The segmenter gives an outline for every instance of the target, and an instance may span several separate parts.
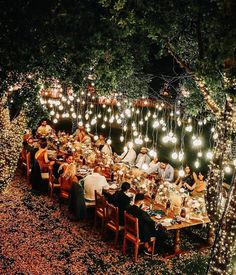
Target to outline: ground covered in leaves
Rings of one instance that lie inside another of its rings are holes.
[[[195,228],[194,230],[182,232],[182,248],[188,248],[190,252],[175,258],[167,259],[162,256],[157,256],[152,259],[140,252],[138,263],[134,264],[132,260],[132,250],[127,250],[127,256],[123,256],[120,248],[114,249],[110,240],[102,240],[98,232],[92,229],[91,220],[86,222],[73,222],[69,220],[66,205],[60,210],[56,199],[51,199],[45,195],[40,195],[33,193],[20,172],[18,171],[13,181],[0,195],[0,241],[1,245],[0,260],[0,274],[94,274],[167,274],[171,275],[176,274],[205,274],[209,252],[206,250],[200,252],[198,248],[201,238],[206,236],[206,228]]]

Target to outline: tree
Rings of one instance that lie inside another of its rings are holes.
[[[135,0],[131,1],[121,0],[116,1],[100,0],[101,4],[110,11],[110,20],[116,22],[119,27],[126,31],[128,37],[138,33],[140,29],[161,48],[160,53],[169,53],[191,78],[187,78],[185,85],[190,87],[189,82],[196,83],[191,86],[185,107],[191,106],[195,114],[207,108],[212,112],[217,126],[219,137],[215,149],[215,155],[211,167],[208,192],[208,212],[214,224],[216,231],[216,241],[212,251],[212,256],[210,261],[209,272],[213,274],[227,274],[232,272],[232,256],[235,252],[235,232],[236,220],[232,214],[235,210],[235,202],[236,188],[234,179],[228,196],[228,200],[224,212],[220,205],[222,194],[222,186],[224,175],[223,167],[230,157],[230,146],[236,130],[233,126],[232,118],[236,111],[235,106],[236,94],[235,61],[236,29],[235,14],[236,6],[233,1],[220,1],[216,0],[210,1],[191,1],[185,0],[177,1],[149,1]],[[200,104],[201,109],[194,108],[190,101],[195,102],[196,95],[206,104]]]

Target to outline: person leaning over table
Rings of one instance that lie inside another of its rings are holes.
[[[157,169],[159,165],[159,162],[157,157],[154,157],[152,161],[150,162],[147,170],[146,173],[149,175],[153,173],[156,173]]]
[[[132,142],[128,142],[126,147],[127,147],[125,151],[119,156],[115,153],[114,152],[114,156],[118,158],[118,161],[132,165],[134,164],[136,157],[136,153],[134,149],[133,148],[133,144]]]
[[[38,128],[36,132],[36,135],[39,137],[45,137],[51,134],[53,130],[51,126],[47,124],[47,120],[43,120],[41,123],[41,124]]]
[[[126,182],[123,182],[121,188],[121,190],[117,191],[111,198],[111,202],[114,206],[118,207],[119,211],[119,225],[124,225],[124,211],[130,206],[131,198],[128,194],[131,186],[130,183]]]
[[[128,213],[137,218],[138,218],[139,230],[139,235],[141,242],[144,242],[145,249],[145,254],[151,255],[152,246],[150,245],[150,241],[151,237],[156,237],[156,242],[157,246],[160,250],[165,247],[165,242],[167,239],[167,235],[160,224],[156,223],[147,213],[147,212],[142,209],[142,206],[144,202],[144,194],[142,193],[137,193],[134,200],[134,205],[130,206],[127,210]]]
[[[194,184],[192,186],[185,182],[184,184],[183,182],[183,186],[188,189],[191,193],[192,196],[199,197],[204,196],[204,193],[206,189],[206,181],[204,179],[205,175],[203,173],[199,172],[198,175],[194,172],[193,173]]]
[[[102,194],[103,189],[107,189],[109,188],[109,184],[107,182],[106,178],[103,176],[102,175],[103,172],[101,167],[97,166],[94,169],[93,174],[89,175],[84,178],[84,196],[86,200],[90,201],[94,201],[95,199],[95,189],[98,193]]]
[[[148,148],[144,147],[143,146],[140,150],[140,152],[137,157],[135,162],[135,166],[140,169],[143,169],[145,164],[148,168],[149,163],[151,162],[151,158],[149,157],[147,153],[148,153]]]

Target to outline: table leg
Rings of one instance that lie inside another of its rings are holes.
[[[175,254],[179,254],[180,252],[180,231],[178,228],[175,232],[174,248],[174,252]]]

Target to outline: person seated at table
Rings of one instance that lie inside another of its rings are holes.
[[[128,142],[126,148],[125,146],[125,150],[119,157],[115,152],[114,156],[116,157],[117,155],[118,161],[130,164],[130,165],[134,164],[136,157],[136,153],[134,149],[133,148],[133,144],[132,142]]]
[[[193,173],[193,177],[194,181],[193,185],[190,185],[186,182],[183,183],[183,186],[186,188],[190,191],[191,191],[191,195],[196,197],[200,197],[204,196],[205,191],[206,189],[206,185],[207,185],[205,180],[204,179],[205,175],[203,173],[199,172],[198,175],[194,172]]]
[[[159,180],[163,181],[172,182],[173,182],[174,176],[174,168],[167,162],[169,161],[163,158],[160,162],[157,167],[158,176]]]
[[[47,124],[47,120],[43,120],[41,123],[41,124],[38,128],[36,132],[36,135],[39,137],[46,137],[51,134],[51,133],[53,130],[51,126]]]
[[[90,136],[86,131],[84,127],[79,127],[76,132],[75,136],[75,140],[85,144],[87,145],[91,144],[91,138]]]
[[[167,236],[163,229],[161,225],[155,222],[147,213],[147,212],[142,209],[142,207],[144,203],[144,194],[142,193],[137,193],[134,200],[134,205],[130,206],[127,210],[128,213],[137,218],[138,218],[139,230],[139,235],[141,242],[144,242],[145,250],[146,248],[145,254],[147,254],[151,255],[152,246],[151,248],[150,241],[151,237],[156,237],[157,241],[156,242],[157,246],[159,247],[163,246],[164,242],[167,237]]]
[[[97,165],[94,169],[93,174],[89,175],[84,178],[84,196],[86,200],[90,201],[94,201],[95,199],[95,189],[98,193],[102,194],[103,189],[107,189],[109,188],[109,184],[107,182],[106,178],[102,175],[103,173],[102,168],[98,166]]]
[[[73,155],[71,154],[67,154],[64,159],[64,162],[59,166],[58,170],[58,174],[63,174],[65,171],[68,165],[72,164],[73,162]]]
[[[151,163],[151,158],[149,157],[147,153],[148,153],[148,149],[146,147],[142,147],[140,150],[140,152],[137,157],[135,162],[135,166],[138,168],[143,170],[147,170],[149,166],[150,161]]]
[[[105,141],[105,135],[101,133],[100,135],[99,133],[99,138],[98,139],[95,143],[95,147],[96,145],[99,149],[100,151],[103,145],[104,146],[106,142]]]
[[[60,176],[59,178],[59,182],[61,185],[61,189],[62,189],[69,192],[69,191],[71,188],[73,182],[78,182],[78,178],[76,176],[76,171],[77,173],[76,166],[76,165],[72,163],[73,159],[73,157],[71,162],[71,156],[69,156],[67,160],[68,162],[62,167],[63,172]],[[69,162],[71,163],[68,163]]]
[[[151,162],[150,161],[147,171],[145,172],[149,175],[157,172],[157,169],[159,165],[159,159],[156,157],[155,156]]]
[[[132,199],[128,194],[131,186],[130,183],[126,182],[123,182],[121,188],[121,190],[117,191],[116,192],[112,197],[111,199],[111,203],[119,209],[119,225],[124,225],[124,212],[130,205],[131,199]]]
[[[107,140],[103,146],[101,146],[101,150],[100,151],[106,155],[110,156],[110,158],[113,154],[111,145],[107,143]]]
[[[175,182],[176,186],[177,184],[180,189],[182,186],[185,187],[185,183],[186,183],[190,186],[193,186],[194,182],[193,173],[191,167],[188,165],[186,165],[184,169],[184,176],[182,178],[180,177],[179,176]]]

